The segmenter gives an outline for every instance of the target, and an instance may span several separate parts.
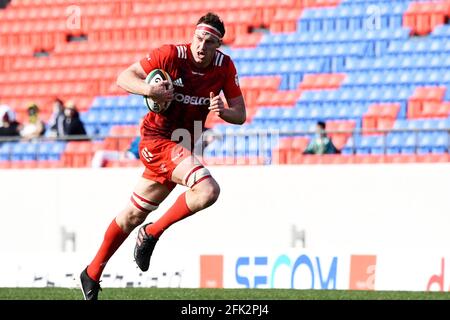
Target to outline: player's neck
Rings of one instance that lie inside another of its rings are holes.
[[[196,68],[201,69],[205,69],[209,67],[212,61],[212,60],[208,62],[205,62],[201,64],[197,62],[192,58],[191,61]]]
[[[195,61],[195,60],[191,55],[190,60],[195,67],[199,69],[204,69],[208,68],[211,64],[212,63],[212,59],[209,61],[204,61],[203,63],[199,63]]]

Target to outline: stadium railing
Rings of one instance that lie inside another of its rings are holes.
[[[303,139],[308,142],[314,136],[314,132],[308,131],[267,130],[255,129],[256,130],[219,132],[209,129],[196,144],[193,151],[198,156],[203,157],[206,162],[217,164],[217,159],[221,160],[218,164],[252,164],[248,159],[253,158],[257,159],[253,164],[289,164],[289,159],[279,159],[279,151],[284,150],[301,155],[307,143],[302,143],[295,145],[283,144],[282,141],[288,139]],[[375,157],[383,155],[435,155],[449,154],[450,148],[450,128],[442,129],[420,129],[364,130],[360,129],[348,130],[327,130],[328,136],[337,141],[342,141],[337,146],[340,151],[339,157],[358,156]],[[31,161],[38,162],[42,161],[59,162],[53,167],[88,167],[96,150],[105,150],[123,152],[128,148],[129,144],[135,137],[131,135],[105,136],[95,136],[74,136],[59,138],[44,137],[32,140],[0,137],[0,167],[2,163]],[[41,167],[37,164],[28,167]],[[138,165],[136,161],[129,166]],[[344,139],[335,139],[335,137],[344,137]],[[120,166],[120,160],[114,165]],[[238,159],[247,159],[243,161]]]

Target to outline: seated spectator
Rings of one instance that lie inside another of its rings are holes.
[[[68,101],[65,106],[64,113],[65,117],[63,123],[63,130],[64,136],[86,136],[86,131],[82,122],[79,116],[79,112],[77,110],[74,101]],[[75,139],[78,140],[85,140],[83,139]]]
[[[11,137],[20,136],[20,127],[19,123],[15,120],[15,115],[14,113],[9,106],[5,105],[0,105],[0,137]]]
[[[44,135],[45,131],[45,126],[44,122],[40,119],[39,112],[39,107],[34,103],[29,106],[27,111],[28,113],[28,120],[23,126],[20,132],[20,134],[23,138],[28,140],[40,137],[40,136]]]
[[[65,117],[64,108],[64,104],[62,100],[56,97],[53,103],[53,112],[47,124],[47,125],[50,129],[49,136],[54,137],[59,137],[64,136],[64,121]]]
[[[309,144],[303,154],[336,154],[341,152],[337,149],[334,145],[331,139],[327,135],[326,130],[326,126],[325,122],[319,121],[316,127],[316,133],[314,138],[312,138]]]

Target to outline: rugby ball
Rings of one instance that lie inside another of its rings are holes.
[[[153,69],[147,76],[145,80],[146,83],[151,84],[156,84],[165,80],[169,81],[168,82],[168,89],[174,88],[173,87],[173,86],[171,78],[169,74],[165,71],[161,69]],[[148,96],[144,96],[144,101],[146,105],[149,110],[155,113],[161,113],[167,109],[170,105],[171,102],[168,102],[163,105],[159,104],[155,102]]]

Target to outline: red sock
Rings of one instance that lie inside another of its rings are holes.
[[[182,193],[177,199],[171,208],[158,220],[152,224],[148,225],[145,230],[147,234],[151,235],[157,238],[159,238],[162,233],[169,227],[176,222],[181,220],[193,214],[193,213],[188,207],[186,201],[186,193]]]
[[[109,226],[105,233],[104,239],[102,244],[95,257],[87,269],[88,276],[96,281],[99,281],[104,268],[107,262],[120,246],[129,235],[123,232],[123,231],[114,219]]]

